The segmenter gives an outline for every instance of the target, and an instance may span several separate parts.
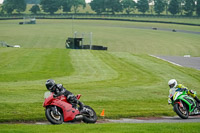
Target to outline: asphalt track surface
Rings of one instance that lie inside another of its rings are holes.
[[[182,33],[195,34],[200,35],[200,32],[194,31],[183,30],[173,29],[162,28],[152,27],[146,27],[138,26],[134,26],[134,22],[133,25],[128,26],[124,25],[113,25],[99,24],[93,24],[91,25],[96,26],[111,27],[126,28],[140,29],[151,30],[165,31],[170,32],[175,32],[173,33],[178,32]]]
[[[114,123],[189,123],[196,122],[194,123],[200,122],[200,116],[189,116],[189,118],[187,119],[181,119],[180,117],[176,116],[174,117],[168,117],[154,118],[156,117],[148,118],[143,118],[131,119],[127,119],[123,118],[125,119],[113,120],[108,120],[109,122]]]
[[[187,119],[181,119],[181,118],[177,116],[173,117],[155,117],[147,118],[143,117],[132,119],[127,118],[115,119],[103,119],[97,120],[96,124],[107,123],[200,123],[200,115],[196,116],[189,116],[189,118]],[[23,124],[27,124],[44,125],[50,125],[51,123],[47,121],[45,122],[40,122],[30,123],[32,122],[28,123],[20,123]],[[62,124],[79,124],[82,122],[65,122]]]
[[[162,28],[150,27],[145,27],[131,26],[118,26],[112,25],[114,26],[108,26],[111,27],[115,27],[130,28],[140,29],[155,30],[163,31],[176,32],[187,33],[192,34],[196,34],[200,35],[200,32],[192,31],[183,30],[171,29]]]
[[[151,118],[144,117],[140,117],[132,119],[130,118],[113,119],[101,119],[97,120],[96,124],[109,123],[200,123],[200,115],[196,115],[198,116],[189,116],[189,118],[187,119],[181,119],[181,118],[177,116],[171,117],[149,117]],[[37,122],[14,122],[0,123],[1,124],[23,124],[40,125],[51,125],[51,123],[47,121],[39,121]],[[65,122],[62,124],[79,124],[84,122]]]
[[[151,55],[151,56],[167,61],[175,65],[181,66],[182,67],[186,67],[193,68],[199,70],[200,70],[200,57],[190,57],[174,56],[157,56]]]

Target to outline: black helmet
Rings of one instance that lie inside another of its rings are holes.
[[[50,79],[49,78],[46,82],[46,87],[49,91],[53,91],[53,87],[56,85],[54,80]]]

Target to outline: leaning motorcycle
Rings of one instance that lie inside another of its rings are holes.
[[[89,106],[84,105],[83,108],[83,113],[79,113],[81,112],[80,108],[76,107],[72,107],[72,105],[68,102],[67,101],[66,97],[63,95],[60,96],[55,98],[53,97],[53,93],[49,92],[45,92],[44,96],[45,100],[43,104],[43,106],[45,109],[45,114],[48,121],[53,124],[61,124],[64,122],[69,122],[82,121],[86,123],[96,123],[97,119],[96,112]],[[78,100],[79,98],[80,100],[81,95],[80,94],[76,96]]]
[[[173,107],[173,109],[179,117],[183,119],[187,119],[190,116],[196,115],[200,115],[200,110],[197,105],[198,104],[195,99],[190,96],[187,95],[187,91],[185,90],[184,90],[180,92],[176,92],[171,89],[170,92],[170,97],[171,101],[170,105],[171,103]],[[197,93],[195,92],[194,92],[195,94]]]

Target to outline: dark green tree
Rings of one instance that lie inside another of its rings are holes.
[[[76,15],[77,11],[78,13],[78,9],[81,5],[84,9],[86,6],[85,0],[70,0],[70,4],[71,4]]]
[[[27,9],[26,8],[27,3],[26,5],[25,0],[15,0],[15,4],[16,8],[15,9],[18,13],[23,12]]]
[[[122,6],[124,10],[125,10],[127,14],[130,14],[130,12],[134,11],[136,6],[136,5],[135,1],[131,0],[122,0]]]
[[[110,13],[115,14],[115,12],[121,12],[122,10],[122,3],[121,5],[120,0],[105,0],[105,4],[106,12],[112,12]]]
[[[168,15],[168,9],[170,1],[171,0],[164,0],[165,7],[166,15]]]
[[[31,9],[28,11],[30,11],[34,14],[37,14],[37,12],[40,12],[40,8],[39,5],[35,4],[36,5],[33,5]]]
[[[11,13],[15,10],[19,13],[25,11],[26,9],[26,5],[25,0],[4,0],[3,5],[3,10],[9,14],[13,14]]]
[[[40,0],[26,0],[24,1],[28,4],[39,4],[40,2]]]
[[[185,0],[178,0],[179,4],[179,9],[180,7],[179,14],[180,12],[182,16],[183,14],[184,7],[183,7],[185,3]]]
[[[15,10],[14,3],[15,3],[14,0],[4,0],[2,8],[2,10],[9,14],[13,14],[11,13]]]
[[[57,10],[58,12],[58,10],[61,6],[61,0],[41,0],[41,3],[40,3],[42,7],[42,8],[44,11],[45,12],[49,12],[50,14],[54,14]]]
[[[196,9],[196,13],[199,17],[200,15],[200,0],[197,0]]]
[[[163,0],[154,0],[154,10],[159,16],[161,12],[162,13],[163,12],[165,8],[165,4]]]
[[[92,10],[93,10],[98,14],[100,14],[104,12],[112,12],[110,13],[115,14],[115,12],[121,12],[122,10],[122,5],[120,1],[122,0],[94,0],[90,3]]]
[[[195,9],[195,0],[185,0],[184,10],[186,15],[188,16],[192,16]]]
[[[71,0],[62,0],[61,3],[63,10],[63,12],[71,12],[72,5]]]
[[[138,0],[137,5],[137,7],[138,11],[143,13],[144,15],[146,11],[147,12],[149,9],[149,4],[148,0]]]
[[[174,15],[178,13],[179,13],[179,11],[180,9],[178,0],[171,0],[169,4],[169,8],[168,9],[170,13]]]
[[[2,5],[0,5],[0,15],[3,15],[4,14]]]
[[[105,0],[92,0],[90,4],[92,10],[96,12],[97,14],[101,14],[101,13],[105,12]]]

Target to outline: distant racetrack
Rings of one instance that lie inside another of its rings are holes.
[[[185,33],[192,34],[196,34],[200,35],[200,32],[194,31],[182,30],[172,29],[162,28],[152,27],[148,27],[134,26],[133,25],[131,26],[117,25],[111,25],[113,26],[109,25],[97,24],[93,24],[96,26],[101,26],[114,27],[129,28],[140,29],[155,30],[161,31],[176,32]]]
[[[190,57],[174,56],[153,56],[155,57],[169,62],[176,65],[186,67],[194,68],[198,70],[200,70],[200,57]]]
[[[162,28],[150,27],[146,27],[132,26],[114,26],[116,25],[112,26],[112,27],[116,27],[129,28],[143,29],[156,30],[164,31],[175,32],[187,33],[192,34],[196,34],[200,35],[200,32],[191,31],[183,30],[170,29]]]

